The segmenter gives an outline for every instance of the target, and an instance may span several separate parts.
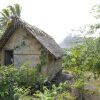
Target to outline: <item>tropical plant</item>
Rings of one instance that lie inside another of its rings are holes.
[[[74,96],[73,98],[68,91],[68,87],[69,87],[67,82],[63,83],[60,83],[59,86],[57,86],[53,85],[52,88],[53,89],[48,89],[45,87],[43,88],[43,92],[39,91],[36,91],[34,94],[34,96],[35,100],[74,100]]]
[[[82,26],[79,27],[78,31],[81,33],[85,33],[87,35],[91,36],[91,35],[99,32],[100,26],[100,3],[99,3],[95,5],[94,5],[91,10],[90,12],[92,17],[95,19],[94,23],[86,24]],[[99,35],[100,37],[100,34]]]
[[[2,10],[0,13],[0,30],[1,28],[3,34],[4,31],[11,21],[11,16],[15,16],[20,17],[21,15],[21,6],[18,4],[14,4],[14,6],[10,5],[3,9]]]

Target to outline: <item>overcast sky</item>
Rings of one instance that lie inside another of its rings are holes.
[[[98,2],[100,2],[100,0],[1,0],[0,5],[0,9],[4,8],[9,5],[16,4],[14,3],[19,3],[22,7],[22,14],[21,18],[27,22],[38,27],[43,30],[49,34],[59,43],[67,36],[67,32],[68,32],[72,29],[74,29],[82,25],[93,22],[93,20],[89,12],[90,12],[92,6]]]

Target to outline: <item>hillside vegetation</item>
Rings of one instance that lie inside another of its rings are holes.
[[[24,64],[18,68],[14,68],[16,67],[11,65],[9,66],[0,66],[0,100],[74,100],[76,99],[81,100],[83,99],[84,100],[84,94],[87,94],[92,95],[96,93],[99,95],[100,95],[100,53],[100,37],[94,39],[92,38],[88,38],[84,39],[84,42],[80,40],[80,38],[79,41],[80,45],[76,44],[78,43],[75,44],[75,41],[77,41],[77,38],[72,39],[75,46],[71,46],[70,48],[64,49],[65,50],[65,54],[62,59],[63,60],[62,67],[62,73],[64,73],[71,74],[73,77],[71,81],[67,80],[64,82],[60,82],[59,84],[53,83],[55,82],[48,81],[48,77],[40,73],[39,68],[43,67],[42,66],[40,63],[39,66],[34,67],[36,66],[30,67],[29,65],[25,64]],[[88,82],[89,84],[91,81],[96,87],[94,90],[93,87],[90,91],[88,88],[84,88]],[[100,28],[100,24],[95,24],[98,26],[95,26],[95,25],[91,27],[92,31],[93,31],[98,28],[99,29]],[[0,21],[8,21],[6,24],[7,26],[9,22],[9,18],[11,16],[6,16],[7,19]],[[7,12],[7,11],[12,10],[7,8],[8,9],[3,10],[3,12],[9,15]],[[17,14],[12,12],[9,14]],[[5,26],[4,28],[1,33],[5,30]],[[42,61],[42,62],[46,59],[41,59]],[[73,93],[74,89],[76,92]],[[3,26],[6,25],[2,23]],[[80,41],[83,43],[81,45]],[[97,7],[100,9],[100,6]],[[3,15],[2,18],[5,18]],[[78,92],[78,95],[75,93]],[[99,13],[100,11],[100,10],[98,11]],[[70,40],[69,38],[68,41]]]
[[[85,91],[83,87],[87,81],[88,81],[94,78],[95,79],[99,77],[100,73],[100,38],[98,38],[94,40],[90,38],[91,39],[87,39],[85,43],[81,45],[67,50],[66,48],[65,52],[65,56],[63,58],[63,63],[62,68],[63,66],[63,72],[72,74],[73,76],[73,80],[74,80],[71,84],[67,82],[61,83],[58,86],[56,83],[52,84],[52,87],[47,87],[50,86],[46,84],[48,84],[48,78],[40,73],[38,72],[37,67],[33,68],[26,65],[25,64],[18,69],[12,66],[3,67],[2,65],[0,68],[0,99],[3,100],[30,100],[34,98],[36,100],[73,100],[79,97],[71,95],[71,90],[76,89],[80,89],[81,91],[82,89],[81,94],[85,93],[82,91]],[[100,89],[100,88],[97,88],[96,92],[98,91],[99,93]],[[100,85],[98,82],[97,86],[99,87]],[[94,92],[96,91],[91,91]],[[50,82],[49,83],[50,85]]]

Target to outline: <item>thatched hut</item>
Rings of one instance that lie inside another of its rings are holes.
[[[0,41],[0,64],[3,65],[8,65],[12,64],[16,67],[19,67],[22,63],[26,62],[30,65],[28,66],[35,66],[41,62],[41,60],[44,60],[41,57],[41,55],[44,56],[46,61],[41,70],[41,72],[46,74],[46,75],[50,76],[50,79],[52,79],[56,73],[60,71],[61,69],[61,58],[63,54],[63,52],[61,48],[59,46],[54,40],[54,39],[47,34],[43,31],[36,27],[29,24],[17,17],[11,17],[11,21],[8,25],[7,29],[4,34],[1,38]]]

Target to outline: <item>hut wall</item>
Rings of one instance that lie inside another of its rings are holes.
[[[56,60],[52,61],[50,61],[48,65],[49,70],[48,71],[49,80],[50,80],[62,69],[61,65],[62,67],[62,60],[60,59],[58,60],[54,61]]]
[[[43,73],[47,72],[45,73],[48,75],[48,79],[51,80],[56,74],[57,73],[61,70],[62,70],[62,66],[61,68],[62,64],[62,60],[60,59],[55,59],[53,55],[48,54],[47,60],[48,59],[46,66],[48,67],[43,67],[42,70]]]
[[[39,63],[40,59],[39,61],[39,57],[41,53],[39,49],[40,49],[41,46],[29,33],[22,29],[18,29],[10,38],[3,48],[2,51],[2,59],[3,57],[2,62],[2,66],[4,63],[4,50],[13,50],[14,52],[13,51],[14,59],[14,66],[19,66],[23,63],[27,63],[31,66],[34,66]]]

